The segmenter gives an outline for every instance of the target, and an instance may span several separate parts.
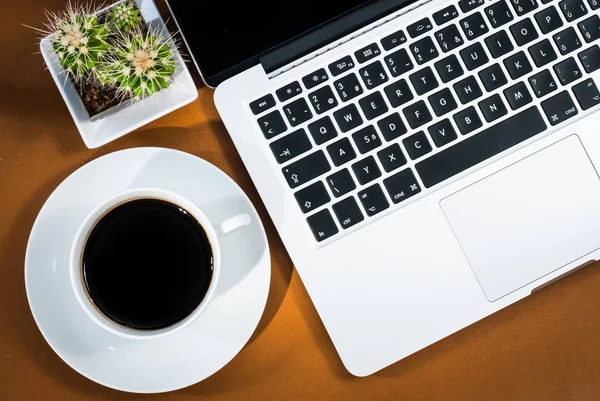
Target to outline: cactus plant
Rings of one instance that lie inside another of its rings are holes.
[[[111,11],[109,15],[110,21],[116,26],[118,30],[126,32],[130,31],[138,27],[141,20],[139,11],[135,4],[130,1],[127,1],[115,6]]]

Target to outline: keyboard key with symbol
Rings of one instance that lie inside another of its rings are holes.
[[[304,123],[312,118],[312,114],[305,99],[299,99],[283,107],[283,111],[289,122],[292,127],[295,127],[303,123]]]
[[[358,197],[366,213],[369,217],[373,216],[389,208],[389,203],[386,198],[384,193],[380,186],[381,185],[376,184],[358,193]]]
[[[350,197],[333,205],[333,210],[340,224],[343,229],[347,229],[363,221],[364,217],[354,197]]]
[[[595,15],[583,21],[578,24],[579,29],[585,40],[587,44],[588,43],[592,42],[600,38],[600,17],[597,15]]]
[[[387,51],[388,51],[407,42],[407,39],[403,31],[401,30],[385,37],[381,41],[382,47]]]
[[[588,0],[588,3],[591,9],[594,10],[598,10],[596,9],[600,8],[600,0]]]
[[[283,168],[282,171],[291,189],[296,188],[326,173],[332,169],[328,162],[323,151],[319,150]]]
[[[427,67],[415,73],[411,74],[409,78],[412,84],[415,91],[418,95],[422,95],[432,90],[433,90],[439,86],[438,82],[430,67]]]
[[[312,149],[312,145],[303,128],[299,130],[271,143],[270,147],[278,163],[281,164],[286,162]]]
[[[526,55],[522,50],[504,60],[504,64],[510,75],[513,80],[517,80],[519,78],[531,72],[533,68]]]
[[[402,141],[405,148],[409,157],[413,160],[417,159],[432,151],[432,147],[426,135],[422,130],[408,137]]]
[[[349,139],[348,138],[344,138],[328,146],[327,150],[335,166],[338,167],[350,161],[355,159],[357,155]]]
[[[587,10],[584,4],[583,0],[563,0],[559,2],[559,7],[563,13],[567,21],[570,22],[575,20],[587,14]]]
[[[571,57],[555,65],[554,70],[559,80],[562,85],[567,85],[582,77],[582,74],[574,58]]]
[[[522,46],[533,41],[539,37],[535,27],[530,18],[525,19],[520,21],[510,27],[510,31],[518,46]]]
[[[583,51],[578,56],[586,72],[590,73],[600,69],[600,47],[597,45],[593,46],[593,47]]]
[[[506,76],[498,63],[486,68],[479,72],[479,76],[486,90],[490,92],[503,86],[508,83]]]
[[[338,105],[338,101],[335,97],[333,92],[329,85],[327,85],[309,94],[309,98],[316,113],[318,114],[322,114],[334,108]]]
[[[529,48],[529,52],[533,59],[537,67],[542,67],[557,59],[557,55],[551,43],[548,39],[546,39],[530,47]]]
[[[381,53],[379,47],[376,43],[372,43],[364,48],[355,52],[355,57],[360,64],[370,60],[380,55]]]
[[[421,65],[430,61],[438,57],[439,54],[435,46],[431,37],[426,37],[414,43],[410,47],[411,51],[417,63]]]
[[[411,169],[406,169],[384,180],[384,185],[394,204],[398,204],[420,193],[421,192],[421,188],[414,174]]]
[[[325,82],[329,79],[326,70],[322,68],[304,77],[302,80],[304,84],[307,89],[311,89]]]
[[[449,88],[446,88],[428,97],[428,102],[432,107],[435,114],[439,117],[448,113],[457,108],[458,106]]]
[[[254,115],[257,115],[275,106],[276,102],[272,94],[268,94],[257,100],[250,103],[250,108]]]
[[[381,172],[373,156],[370,156],[352,165],[352,169],[357,179],[362,186],[380,177],[381,176]]]
[[[415,38],[433,29],[433,26],[429,18],[425,18],[412,24],[407,27],[407,31],[411,38]]]
[[[454,5],[451,5],[433,14],[433,19],[437,25],[442,25],[458,17],[459,13]]]
[[[451,146],[416,164],[416,169],[425,187],[429,188],[454,176],[528,139],[544,131],[547,127],[537,107],[534,106],[512,117],[491,126],[481,132]]]
[[[388,67],[390,74],[394,77],[401,75],[413,69],[414,66],[410,58],[406,49],[401,49],[384,58],[384,61]]]
[[[363,93],[363,90],[358,79],[354,73],[352,73],[334,82],[334,86],[336,89],[338,94],[343,102],[346,102],[358,96]]]
[[[493,58],[497,58],[501,57],[506,54],[510,53],[514,48],[513,44],[505,31],[501,31],[485,39],[485,43],[491,54]]]
[[[561,54],[565,55],[581,47],[582,44],[577,35],[576,31],[571,27],[559,33],[554,35],[553,38]]]
[[[396,108],[412,100],[414,96],[406,81],[403,79],[395,82],[386,87],[385,87],[384,91],[392,107]]]
[[[351,104],[337,111],[333,114],[336,121],[342,132],[343,133],[347,132],[359,126],[364,122],[355,104]]]
[[[464,42],[460,33],[456,25],[453,24],[439,31],[434,35],[440,47],[444,53],[451,51],[463,45]]]
[[[458,138],[456,132],[449,119],[445,119],[429,127],[428,131],[434,143],[438,148],[444,146]]]
[[[485,34],[489,31],[485,21],[482,16],[479,12],[478,12],[460,21],[461,28],[463,29],[463,32],[468,40],[473,40]]]
[[[446,83],[458,78],[464,74],[464,71],[457,58],[454,54],[444,59],[435,63],[435,67],[442,81],[442,82]]]
[[[302,93],[303,91],[298,81],[295,81],[277,90],[276,93],[280,101],[284,102]]]
[[[459,1],[459,6],[464,13],[467,13],[484,4],[485,4],[485,0],[463,0]]]
[[[286,131],[287,129],[286,125],[279,111],[276,110],[266,115],[258,120],[258,123],[266,139],[270,139]]]
[[[476,43],[460,51],[460,55],[468,70],[471,71],[480,67],[487,63],[488,63],[489,59],[482,46],[480,43]]]
[[[490,23],[493,28],[497,28],[506,24],[510,22],[514,19],[513,15],[505,1],[501,1],[491,5],[484,10],[484,13],[487,17]]]
[[[362,78],[365,85],[367,89],[372,89],[388,81],[388,78],[382,65],[380,61],[377,61],[359,70],[359,73]]]
[[[383,167],[386,172],[390,172],[406,164],[407,160],[402,151],[399,144],[395,143],[377,153],[379,160]]]
[[[337,198],[343,196],[357,188],[356,184],[350,173],[348,169],[343,169],[328,177],[326,180],[333,195]]]
[[[574,94],[583,110],[587,110],[599,104],[600,104],[600,92],[597,87],[593,80],[591,78],[573,87]]]
[[[500,96],[500,95],[496,94],[480,102],[479,103],[479,107],[484,117],[487,122],[492,122],[502,117],[509,113]]]
[[[532,102],[533,100],[524,82],[520,82],[505,90],[504,94],[512,110],[516,110]]]
[[[335,138],[338,134],[336,130],[330,117],[326,116],[308,125],[308,129],[313,139],[317,145],[320,145],[331,140]]]
[[[294,195],[303,213],[308,213],[319,208],[329,202],[331,199],[327,191],[323,182],[319,181],[299,191]]]
[[[466,135],[482,127],[483,124],[475,108],[472,106],[454,115],[454,120],[463,136]]]
[[[360,130],[355,132],[352,137],[360,153],[363,154],[370,152],[372,150],[377,148],[382,145],[381,139],[372,125],[364,128]]]
[[[541,103],[543,109],[551,125],[557,125],[577,115],[578,111],[570,95],[566,90],[556,95]]]
[[[421,100],[414,104],[405,108],[403,112],[408,123],[411,128],[414,129],[418,128],[432,120],[432,117],[424,101]]]
[[[536,13],[534,17],[543,34],[549,33],[563,26],[562,20],[557,11],[555,7],[550,7]]]
[[[474,76],[470,76],[460,81],[453,86],[454,90],[458,96],[462,104],[466,104],[482,96],[483,94],[481,89]]]
[[[538,8],[539,6],[537,2],[537,0],[509,0],[518,16],[521,16],[534,10]]]
[[[384,138],[388,142],[393,140],[407,133],[407,129],[402,120],[399,113],[394,113],[382,119],[378,123],[378,127]]]
[[[343,58],[335,62],[330,64],[328,67],[331,73],[334,77],[339,75],[354,68],[355,64],[350,55]]]
[[[359,103],[367,120],[371,120],[375,118],[380,116],[388,111],[388,107],[380,92],[375,92],[369,95],[368,95],[360,100]]]
[[[535,95],[539,98],[543,97],[555,91],[558,87],[553,77],[549,70],[543,70],[543,71],[529,78],[529,82]]]
[[[339,230],[333,219],[329,210],[325,209],[309,217],[307,221],[312,232],[315,238],[318,242],[322,242],[338,233]]]

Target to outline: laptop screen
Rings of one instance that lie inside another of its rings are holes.
[[[291,1],[271,0],[234,2],[225,0],[168,0],[170,6],[195,60],[205,79],[219,75],[254,58],[255,64],[257,56],[295,37],[363,5],[370,3],[376,3],[382,0],[309,0]]]

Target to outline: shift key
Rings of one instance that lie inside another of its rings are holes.
[[[323,151],[319,150],[293,163],[282,169],[282,171],[291,189],[296,188],[326,173],[332,169]]]

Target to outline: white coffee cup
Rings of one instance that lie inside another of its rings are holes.
[[[252,219],[246,214],[241,214],[228,219],[214,227],[203,212],[193,203],[184,197],[171,191],[154,188],[138,188],[119,193],[108,199],[93,210],[86,218],[76,233],[70,252],[70,277],[73,290],[79,303],[88,316],[97,324],[104,329],[119,336],[134,339],[146,339],[162,337],[183,329],[199,317],[209,304],[215,292],[219,280],[221,269],[221,256],[219,242],[220,238],[242,227],[249,225]],[[82,264],[83,251],[89,235],[96,224],[104,215],[119,205],[138,199],[149,199],[163,200],[179,206],[193,216],[201,225],[208,237],[213,255],[213,273],[209,287],[202,301],[189,315],[180,321],[168,327],[155,330],[137,330],[123,326],[106,317],[95,305],[91,299],[84,283]]]

